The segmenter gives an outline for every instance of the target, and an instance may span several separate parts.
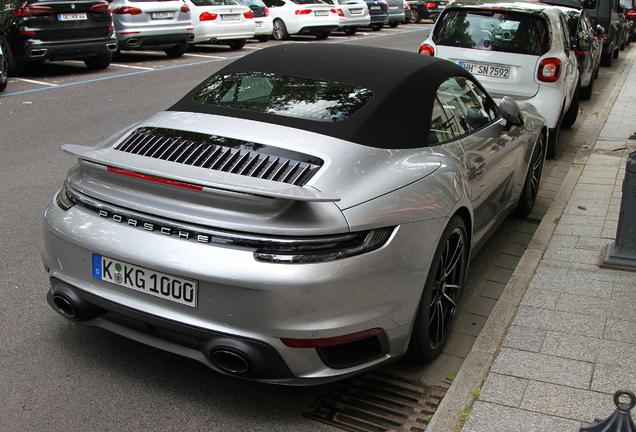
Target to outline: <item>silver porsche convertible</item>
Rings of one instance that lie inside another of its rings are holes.
[[[166,111],[128,127],[95,146],[65,144],[61,149],[78,160],[44,213],[42,256],[50,281],[47,303],[64,317],[80,325],[99,327],[152,346],[195,359],[219,372],[256,381],[286,384],[316,384],[337,380],[398,358],[406,353],[421,361],[433,359],[443,348],[456,318],[469,260],[508,214],[527,215],[535,202],[545,158],[547,131],[545,121],[529,106],[522,107],[507,97],[497,106],[478,81],[462,67],[448,61],[407,52],[349,45],[299,44],[267,48],[238,59],[208,78]]]

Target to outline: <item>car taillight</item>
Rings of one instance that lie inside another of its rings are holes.
[[[142,10],[136,7],[124,6],[122,6],[112,11],[113,14],[124,14],[137,15],[142,14]]]
[[[431,46],[427,44],[422,44],[419,48],[418,53],[431,56],[434,56],[434,48]]]
[[[629,18],[636,19],[636,11],[632,10],[625,12],[625,16]]]
[[[300,10],[296,10],[295,13],[297,15],[307,15],[312,13],[312,10],[310,9],[304,9]]]
[[[266,5],[264,8],[265,16],[269,16],[270,12],[268,7]]]
[[[244,13],[245,18],[249,19],[253,19],[254,18],[253,13],[251,10],[249,11]]]
[[[190,10],[189,6],[188,6],[184,4],[184,5],[181,6],[180,11],[183,13],[189,13],[190,11]]]
[[[218,14],[216,14],[208,12],[204,12],[199,16],[200,21],[212,21],[218,18]]]
[[[384,332],[378,328],[373,328],[375,329],[365,330],[360,332],[347,335],[328,338],[314,339],[294,339],[282,338],[281,341],[287,346],[293,348],[318,348],[329,347],[357,341],[376,336]]]
[[[561,61],[556,58],[548,58],[541,61],[537,73],[537,77],[540,81],[547,82],[552,82],[557,81],[560,76],[561,66]]]
[[[346,17],[345,16],[343,12],[342,9],[337,9],[337,12],[338,16],[342,17]]]
[[[426,5],[425,6],[430,9],[437,7],[437,4],[435,3],[426,3]]]
[[[110,5],[107,3],[100,3],[92,6],[91,9],[92,12],[101,13],[110,13],[111,11]]]
[[[40,16],[51,15],[53,12],[51,8],[47,6],[24,6],[26,7],[21,7],[13,11],[13,15],[23,17]]]

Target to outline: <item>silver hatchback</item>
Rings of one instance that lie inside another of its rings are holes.
[[[189,42],[194,41],[194,33],[191,18],[190,9],[182,0],[114,0],[111,4],[114,24],[118,41],[118,50],[132,50],[155,49],[164,50],[169,57],[179,57],[185,53]]]

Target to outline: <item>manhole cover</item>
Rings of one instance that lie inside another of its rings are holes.
[[[447,390],[426,385],[419,382],[375,371],[362,376],[348,379],[330,385],[312,406],[309,412],[304,414],[306,417],[350,431],[359,432],[425,431],[429,421]]]

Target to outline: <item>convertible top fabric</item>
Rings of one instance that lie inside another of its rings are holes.
[[[322,122],[194,102],[193,96],[209,82],[208,78],[168,110],[214,114],[248,119],[306,130],[372,147],[391,149],[417,148],[427,146],[428,133],[432,115],[433,101],[439,86],[447,77],[456,76],[473,77],[465,69],[449,61],[419,54],[389,49],[337,44],[286,44],[260,50],[235,61],[217,72],[214,76],[235,72],[261,72],[310,78],[349,84],[371,90],[374,98],[350,118],[337,122]]]

